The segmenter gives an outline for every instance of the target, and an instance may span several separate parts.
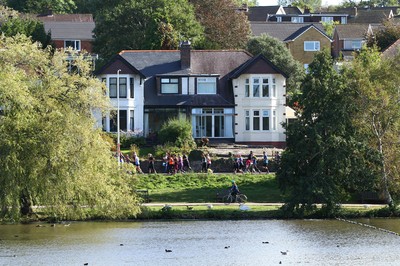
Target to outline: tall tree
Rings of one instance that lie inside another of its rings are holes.
[[[390,20],[388,20],[383,23],[383,27],[381,28],[376,32],[374,36],[369,36],[368,43],[367,43],[369,47],[374,47],[372,46],[377,45],[380,51],[383,51],[399,39],[400,39],[400,26],[396,21]]]
[[[400,187],[398,166],[400,155],[400,90],[400,56],[398,53],[395,58],[382,59],[376,48],[362,50],[359,56],[354,60],[345,73],[348,80],[351,81],[351,86],[356,89],[358,94],[357,103],[361,107],[359,113],[354,122],[360,129],[365,134],[365,138],[369,140],[371,147],[380,154],[378,168],[380,178],[377,186],[383,193],[388,204],[393,205],[393,198],[391,192],[396,191],[398,192]]]
[[[51,217],[59,219],[72,219],[90,217],[125,217],[136,214],[138,210],[134,194],[124,171],[118,171],[116,160],[112,158],[109,147],[102,138],[100,129],[96,128],[92,111],[108,108],[108,100],[104,93],[105,89],[96,77],[91,76],[92,68],[83,56],[75,55],[69,50],[70,55],[75,57],[74,64],[76,71],[68,72],[66,57],[67,53],[55,51],[54,56],[49,50],[38,49],[37,44],[21,34],[14,37],[0,37],[0,101],[1,105],[0,122],[0,218],[17,219],[32,212],[32,205],[43,206],[42,211]]]
[[[47,47],[48,45],[52,45],[51,37],[51,33],[46,33],[43,23],[41,21],[27,17],[23,17],[16,11],[10,8],[4,6],[0,6],[0,32],[7,36],[14,36],[18,34],[23,34],[31,37],[33,41],[41,42],[42,47]]]
[[[124,49],[176,49],[180,41],[191,40],[194,47],[202,37],[202,28],[195,18],[193,7],[189,4],[187,0],[178,0],[174,1],[164,0],[118,0],[111,3],[104,1],[101,7],[96,14],[96,26],[94,31],[96,35],[94,46],[95,52],[99,53],[103,58],[107,59]]]
[[[250,25],[245,14],[242,12],[237,12],[238,5],[236,4],[234,0],[190,0],[195,9],[197,18],[198,20],[204,28],[205,37],[205,41],[202,46],[207,49],[237,49],[245,47],[250,35]]]
[[[287,83],[287,92],[290,99],[293,99],[293,96],[299,93],[301,82],[304,75],[304,70],[302,66],[299,62],[294,59],[290,52],[284,44],[284,43],[277,39],[265,34],[261,34],[263,35],[256,37],[252,37],[249,41],[247,45],[247,50],[254,55],[263,54],[267,58],[274,64],[283,71],[289,76]]]
[[[8,0],[8,6],[12,8],[21,12],[28,13],[41,13],[50,11],[50,10],[56,13],[70,13],[74,11],[76,7],[74,0]]]
[[[297,120],[286,125],[287,147],[282,156],[280,168],[277,172],[277,177],[281,188],[287,197],[286,202],[287,209],[292,212],[296,210],[302,213],[306,210],[313,207],[315,203],[323,203],[328,213],[335,211],[335,205],[347,199],[349,190],[370,184],[373,176],[366,166],[369,149],[357,136],[357,132],[352,123],[352,118],[355,111],[354,101],[355,91],[345,86],[347,81],[333,68],[333,63],[329,52],[325,51],[317,54],[314,60],[309,66],[308,72],[302,85],[302,92],[298,99]]]

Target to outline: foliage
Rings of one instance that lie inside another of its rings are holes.
[[[329,37],[333,38],[334,30],[336,25],[339,25],[339,22],[337,21],[333,21],[329,22],[322,22],[322,24],[324,28],[325,32]]]
[[[49,49],[41,50],[25,36],[19,35],[9,38],[2,36],[0,40],[0,100],[2,108],[2,116],[0,116],[0,199],[1,217],[17,220],[22,216],[30,213],[33,205],[44,207],[40,210],[57,219],[66,219],[87,218],[91,215],[112,218],[124,217],[135,214],[139,211],[130,182],[125,170],[118,170],[116,162],[112,157],[108,145],[101,136],[101,131],[97,129],[92,114],[92,110],[107,110],[110,101],[104,96],[105,89],[97,78],[91,76],[92,66],[84,57],[76,54],[74,63],[78,71],[68,72],[67,63],[65,59],[66,53],[60,52],[50,53]],[[74,53],[70,49],[69,54]]]
[[[21,12],[28,13],[39,13],[48,12],[50,9],[56,13],[71,13],[76,7],[74,0],[8,0],[8,5],[12,8]]]
[[[46,34],[43,23],[37,20],[32,19],[15,17],[16,18],[12,18],[1,24],[0,30],[4,35],[9,37],[14,36],[18,34],[23,34],[31,37],[33,41],[37,41],[41,43],[42,47],[47,47],[48,45],[52,45],[51,34],[49,33]]]
[[[290,52],[284,44],[284,43],[277,39],[272,37],[265,34],[260,35],[262,36],[256,37],[252,37],[249,41],[247,45],[247,50],[254,55],[262,54],[268,59],[276,66],[288,75],[287,86],[287,93],[289,97],[291,97],[299,93],[301,83],[300,82],[304,75],[304,70],[302,66],[299,62],[294,59]]]
[[[279,1],[278,1],[280,5],[287,6],[291,5],[294,6],[304,9],[308,9],[313,12],[317,10],[321,7],[322,1],[323,0],[281,0]]]
[[[119,0],[111,2],[103,1],[99,5],[95,15],[96,23],[95,31],[96,37],[94,44],[94,51],[98,53],[106,60],[122,50],[127,49],[177,49],[180,41],[189,40],[195,45],[202,37],[202,28],[195,18],[194,11],[192,7],[187,0],[178,0],[174,1],[166,0]]]
[[[182,118],[174,118],[176,119],[171,119],[164,123],[161,128],[158,134],[159,139],[163,144],[170,143],[178,148],[182,149],[186,152],[189,152],[196,147],[196,145],[192,136],[192,126],[190,121],[186,119]]]
[[[245,4],[250,7],[251,6],[257,6],[258,4],[257,0],[235,0],[233,1],[237,4],[236,5],[240,7],[241,6]]]
[[[42,47],[47,47],[48,45],[52,45],[51,37],[51,33],[46,33],[44,27],[43,23],[37,20],[26,17],[21,17],[19,13],[12,9],[0,5],[0,32],[9,37],[14,36],[18,34],[23,34],[31,37],[33,41],[37,41],[41,43]]]
[[[353,101],[356,91],[346,87],[344,78],[334,70],[332,60],[328,52],[324,51],[317,54],[309,67],[309,72],[303,81],[302,92],[299,96],[298,101],[300,106],[297,120],[285,126],[287,138],[287,148],[283,153],[280,167],[277,172],[277,176],[280,187],[286,194],[286,205],[289,212],[297,211],[301,213],[313,208],[315,203],[325,204],[327,212],[334,212],[336,204],[348,199],[350,191],[359,190],[369,186],[373,175],[367,167],[374,155],[367,146],[358,136],[356,131],[352,124],[352,116],[355,112]]]
[[[358,116],[354,118],[354,123],[359,127],[359,131],[363,133],[371,148],[375,150],[380,155],[379,160],[379,164],[375,165],[380,177],[377,187],[381,189],[384,193],[388,203],[392,204],[393,199],[391,193],[399,194],[400,186],[400,173],[396,166],[399,164],[400,152],[399,146],[400,124],[400,108],[399,101],[400,97],[399,90],[400,78],[399,74],[400,68],[400,56],[398,53],[394,58],[382,59],[376,48],[362,50],[360,54],[345,71],[346,77],[351,82],[351,86],[356,90],[358,95],[356,103],[361,108]]]
[[[143,146],[146,142],[145,138],[142,136],[137,135],[135,134],[131,134],[127,132],[125,132],[120,134],[120,147],[123,149],[128,149],[132,146],[131,145]],[[117,133],[103,133],[105,134],[110,138],[111,138],[114,144],[113,146],[116,146],[117,142]]]
[[[400,38],[400,25],[392,20],[388,20],[383,23],[384,26],[377,31],[374,36],[370,36],[367,40],[368,43],[367,43],[369,47],[373,47],[374,45],[378,46],[380,51],[384,51],[386,49]]]
[[[205,39],[203,44],[201,46],[206,49],[235,49],[244,48],[250,35],[250,25],[244,12],[236,12],[237,6],[234,0],[192,0],[191,2],[196,12],[197,19],[204,28]]]

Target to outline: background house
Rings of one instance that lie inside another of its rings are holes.
[[[84,50],[88,52],[88,53],[92,53],[92,45],[94,38],[93,31],[95,27],[95,23],[91,14],[47,14],[45,15],[37,15],[36,18],[43,22],[46,32],[51,32],[51,36],[52,40],[57,48],[64,48],[71,47],[75,50],[79,51]]]
[[[343,57],[343,59],[348,60],[353,59],[353,53],[360,50],[367,39],[367,35],[373,34],[372,29],[370,24],[348,24],[344,25],[337,25],[335,28],[334,33],[332,50],[332,54],[334,58]]]
[[[317,52],[324,49],[331,49],[331,44],[332,40],[324,32],[322,24],[304,24],[282,23],[267,23],[255,22],[250,24],[253,35],[258,36],[264,33],[280,40],[285,43],[294,58],[300,62],[306,67],[313,61],[314,55]]]

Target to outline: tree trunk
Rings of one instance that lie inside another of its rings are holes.
[[[23,216],[25,216],[30,214],[33,212],[32,209],[32,202],[28,192],[26,191],[24,191],[21,195],[20,200],[21,198],[21,202],[20,211]]]
[[[379,138],[379,151],[381,155],[382,170],[381,171],[382,178],[383,184],[383,190],[386,203],[391,207],[393,206],[393,200],[389,191],[389,188],[387,174],[385,163],[385,156],[383,152],[383,145],[382,140],[383,139]]]

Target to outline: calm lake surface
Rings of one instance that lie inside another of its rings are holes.
[[[152,222],[78,222],[65,226],[61,224],[52,227],[48,224],[44,227],[36,227],[36,225],[0,225],[0,265],[85,265],[156,265],[358,265],[400,265],[400,236],[361,225],[335,220],[297,220],[293,221],[273,220],[263,220],[261,221],[206,221]],[[400,219],[364,219],[356,221],[400,233]],[[280,251],[289,251],[283,256]],[[173,251],[165,253],[165,248]]]

